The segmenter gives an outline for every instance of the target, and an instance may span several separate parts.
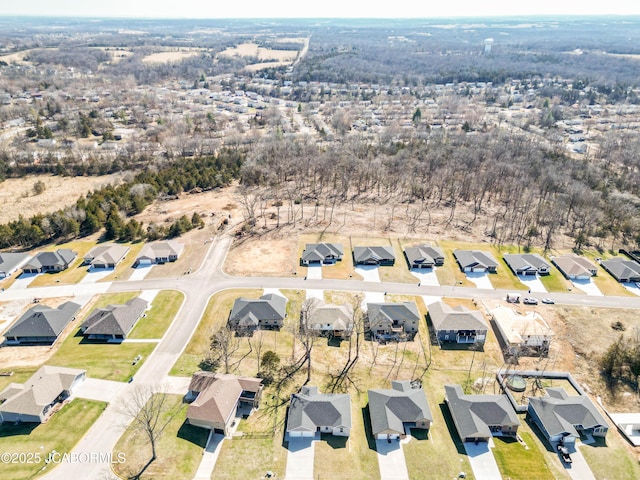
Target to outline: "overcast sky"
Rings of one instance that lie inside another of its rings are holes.
[[[612,0],[595,2],[591,0],[469,0],[446,1],[440,0],[395,0],[391,2],[376,0],[322,0],[318,1],[296,0],[123,0],[109,0],[105,2],[88,0],[28,0],[24,1],[0,0],[0,15],[84,16],[99,17],[180,18],[317,18],[321,17],[370,18],[420,18],[478,16],[547,15],[640,15],[640,0]]]

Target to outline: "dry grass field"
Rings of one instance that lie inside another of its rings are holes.
[[[257,43],[246,43],[240,44],[235,47],[226,49],[217,55],[224,56],[256,57],[261,60],[274,60],[278,62],[282,62],[289,63],[295,59],[298,53],[298,50],[276,50],[260,47]]]
[[[175,62],[179,62],[185,59],[195,56],[199,55],[199,52],[195,51],[184,51],[181,50],[177,51],[168,51],[155,53],[145,56],[142,60],[143,63],[152,64],[157,64]]]
[[[122,181],[124,174],[119,173],[97,177],[93,176],[87,177],[67,177],[40,175],[36,176],[29,176],[17,179],[8,179],[2,182],[0,190],[0,203],[3,207],[0,211],[0,223],[5,223],[17,219],[21,215],[27,218],[40,213],[45,214],[71,205],[79,196],[108,184],[117,184]],[[44,182],[46,189],[39,195],[34,195],[33,186],[36,181]]]

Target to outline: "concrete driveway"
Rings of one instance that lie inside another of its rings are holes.
[[[493,290],[494,288],[490,280],[489,273],[483,272],[467,272],[465,274],[467,279],[471,282],[475,284],[477,288],[484,289],[488,289]]]
[[[381,282],[379,274],[379,267],[371,265],[367,265],[363,266],[354,267],[354,271],[358,274],[362,276],[364,282],[374,282],[379,283]]]
[[[88,272],[82,279],[78,284],[90,284],[95,283],[113,273],[115,269],[111,268],[99,268],[97,269],[89,268]]]
[[[534,275],[518,275],[518,279],[532,292],[542,293],[546,293],[547,291],[540,279],[537,275],[533,276]]]
[[[310,265],[308,268],[307,274],[307,278],[310,279],[322,279],[322,266],[318,265]]]
[[[575,279],[570,281],[576,288],[591,296],[603,296],[602,292],[599,289],[595,283],[590,280],[592,279],[584,280],[579,280]]]
[[[132,273],[129,278],[130,281],[143,280],[146,276],[151,271],[154,266],[155,265],[138,265],[140,266],[134,268]]]
[[[376,440],[376,448],[381,480],[409,480],[409,476],[403,451],[400,442],[396,440],[392,440],[390,444],[386,439],[384,440]]]
[[[314,456],[314,442],[320,438],[317,434],[318,439],[314,437],[300,438],[289,438],[286,470],[285,477],[286,480],[313,480]]]
[[[580,450],[574,446],[567,445],[572,459],[572,463],[566,463],[560,460],[565,470],[573,480],[596,480],[592,472]],[[556,448],[557,443],[554,443],[552,448]]]
[[[419,280],[421,285],[428,286],[440,286],[436,273],[436,267],[434,267],[430,269],[423,269],[413,268],[410,270],[411,274]]]
[[[622,283],[625,289],[626,289],[634,294],[638,296],[640,296],[640,288],[635,284],[637,283],[629,282],[625,282],[627,283]]]
[[[120,382],[105,380],[90,378],[86,378],[83,382],[74,389],[74,396],[87,399],[100,401],[111,402],[123,389],[127,384],[124,382]]]
[[[29,286],[30,283],[34,281],[39,274],[33,273],[22,273],[14,282],[10,288],[14,290],[25,289]]]
[[[489,443],[483,442],[476,444],[472,442],[465,442],[464,445],[468,457],[476,480],[493,480],[502,478],[498,467],[490,447],[492,446],[492,438]]]

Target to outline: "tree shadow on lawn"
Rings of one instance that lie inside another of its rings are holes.
[[[341,449],[347,447],[348,437],[335,436],[331,434],[321,433],[321,440],[325,441],[331,448],[336,449]]]
[[[177,437],[181,439],[185,440],[198,446],[205,449],[209,435],[209,430],[191,425],[185,420],[180,427],[177,433]]]
[[[444,402],[439,404],[440,409],[448,429],[450,435],[456,447],[457,452],[462,455],[468,455],[461,440],[459,436],[456,428],[448,408]]]
[[[0,438],[11,437],[23,436],[27,436],[31,434],[40,424],[34,423],[9,423],[5,422],[0,425]]]

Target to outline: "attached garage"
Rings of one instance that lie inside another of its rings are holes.
[[[307,437],[313,437],[315,436],[315,432],[311,431],[290,431],[289,434],[290,437],[298,438]]]
[[[378,440],[398,440],[400,439],[400,435],[396,433],[397,434],[389,434],[381,433],[376,436],[377,441]]]
[[[484,267],[477,267],[472,269],[472,272],[477,273],[482,273],[487,271],[488,270]]]

